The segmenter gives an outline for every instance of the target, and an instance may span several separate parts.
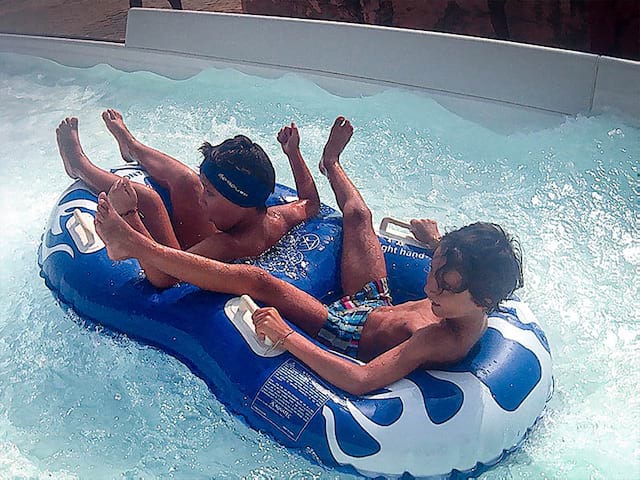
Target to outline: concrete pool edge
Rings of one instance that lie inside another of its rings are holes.
[[[0,34],[0,51],[39,56],[71,66],[86,67],[104,63],[125,71],[146,70],[173,78],[187,78],[207,68],[232,66],[246,73],[269,77],[275,77],[291,71],[300,73],[323,87],[345,96],[375,93],[383,86],[392,85],[426,92],[439,98],[450,109],[464,109],[462,103],[494,104],[499,115],[521,109],[535,116],[588,115],[609,112],[617,114],[634,126],[640,126],[640,63],[577,52],[447,34],[323,21],[205,12],[178,11],[157,9],[130,9],[128,17],[125,45],[107,42]]]

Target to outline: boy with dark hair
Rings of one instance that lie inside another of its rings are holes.
[[[177,160],[138,141],[128,130],[120,113],[114,110],[106,110],[101,116],[118,143],[123,160],[139,162],[156,181],[169,192],[172,210],[170,215],[157,192],[147,186],[129,181],[92,164],[83,151],[78,138],[78,122],[76,118],[66,118],[56,130],[59,148],[67,174],[71,177],[81,179],[94,191],[108,191],[108,197],[115,210],[135,230],[163,245],[223,261],[259,255],[275,244],[286,232],[299,223],[317,214],[320,202],[314,181],[300,153],[298,129],[294,123],[281,129],[277,138],[292,168],[299,200],[286,204],[267,208],[265,202],[275,186],[275,173],[270,160],[262,148],[245,136],[239,135],[214,146],[206,142],[199,148],[204,157],[199,174]],[[155,268],[152,262],[140,261],[148,279],[156,287],[163,288],[173,285],[178,280]]]
[[[446,285],[445,277],[448,272],[458,272],[463,280],[458,286],[449,288],[454,294],[468,290],[475,302],[489,311],[497,309],[500,301],[508,297],[517,289],[523,286],[520,245],[511,239],[498,224],[478,222],[448,233],[434,244],[446,264],[435,273],[435,279],[439,285]]]
[[[361,394],[380,388],[400,379],[419,367],[433,368],[459,361],[465,357],[487,328],[487,313],[522,284],[521,262],[518,250],[500,227],[492,224],[477,223],[446,235],[440,240],[436,223],[429,220],[413,220],[412,227],[416,239],[435,247],[431,270],[427,276],[425,292],[429,298],[392,306],[386,280],[386,267],[379,241],[373,229],[370,211],[339,163],[339,156],[351,137],[353,127],[342,117],[337,118],[325,147],[320,167],[326,172],[343,215],[343,247],[341,269],[341,282],[345,297],[327,306],[297,288],[251,265],[225,264],[161,246],[129,228],[114,211],[104,193],[100,195],[95,223],[97,232],[106,244],[109,256],[115,260],[133,257],[151,262],[160,270],[205,289],[238,295],[247,293],[262,302],[276,306],[258,309],[253,315],[257,335],[285,348],[329,382],[350,393]],[[309,334],[318,338],[336,350],[365,362],[362,366],[321,348],[293,330],[280,316],[280,312]]]
[[[262,210],[266,210],[265,201],[275,188],[275,171],[267,155],[260,146],[243,135],[238,135],[231,139],[226,140],[219,145],[213,146],[206,141],[199,149],[204,158],[200,166],[200,172],[223,196],[237,205],[247,208],[252,207]]]

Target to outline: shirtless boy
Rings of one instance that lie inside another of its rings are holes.
[[[108,198],[115,209],[131,227],[163,245],[223,261],[259,255],[275,244],[286,232],[299,223],[317,214],[320,204],[315,184],[299,150],[299,133],[294,123],[281,129],[277,138],[290,162],[300,200],[287,204],[265,208],[265,201],[275,186],[275,173],[269,158],[259,145],[241,134],[214,147],[206,141],[200,149],[204,157],[199,174],[177,160],[140,142],[129,132],[120,113],[114,110],[106,110],[102,115],[107,127],[117,141],[123,158],[127,161],[138,161],[157,182],[169,191],[172,207],[170,216],[159,195],[147,186],[129,181],[94,165],[85,154],[79,142],[77,118],[66,118],[56,130],[59,149],[68,176],[83,180],[94,192],[109,191]],[[154,267],[152,263],[140,260],[148,280],[158,288],[172,286],[177,280]]]
[[[105,195],[101,194],[95,221],[97,232],[105,242],[109,256],[115,260],[133,257],[151,262],[160,270],[205,289],[238,295],[246,293],[273,307],[259,308],[252,317],[259,337],[268,337],[292,353],[329,382],[353,394],[363,394],[397,381],[419,367],[438,367],[461,360],[487,329],[487,313],[522,284],[521,262],[518,250],[500,227],[493,224],[475,223],[440,238],[434,221],[417,221],[412,222],[415,238],[426,243],[435,243],[432,267],[427,277],[425,289],[428,299],[392,306],[387,286],[385,262],[368,207],[340,165],[339,156],[352,135],[352,126],[341,116],[335,122],[324,150],[321,168],[325,169],[343,214],[342,288],[346,297],[327,306],[293,286],[249,265],[229,265],[165,247],[135,232],[115,212]],[[339,351],[366,363],[360,365],[322,349],[294,330],[281,318],[281,313],[308,333]]]

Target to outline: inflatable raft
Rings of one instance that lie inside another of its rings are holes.
[[[359,397],[348,394],[327,383],[289,353],[264,344],[255,337],[249,312],[242,299],[204,291],[185,283],[160,291],[148,284],[136,260],[112,262],[92,226],[98,199],[82,182],[76,182],[63,193],[52,211],[39,251],[41,275],[60,303],[72,307],[79,316],[164,351],[185,363],[231,411],[243,417],[251,427],[266,433],[279,442],[329,466],[370,476],[398,477],[408,474],[415,477],[464,478],[478,475],[518,448],[541,414],[552,392],[551,357],[548,342],[528,306],[516,299],[504,302],[500,311],[490,315],[488,331],[462,362],[444,370],[419,370],[381,390]],[[292,230],[273,249],[252,262],[328,303],[340,296],[341,215],[325,205],[318,216]],[[381,227],[380,239],[387,262],[390,286],[395,303],[422,298],[425,279],[430,266],[430,255],[415,242],[391,231],[386,220]],[[141,167],[127,166],[113,171],[134,181],[151,182]],[[268,204],[287,202],[296,195],[292,189],[278,185]]]

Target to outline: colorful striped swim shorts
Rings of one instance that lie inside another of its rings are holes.
[[[386,277],[368,283],[360,290],[353,295],[343,297],[327,306],[328,310],[328,317],[325,323],[316,336],[320,341],[334,350],[342,353],[353,358],[357,358],[358,348],[362,330],[370,312],[378,307],[391,305],[391,298]]]

